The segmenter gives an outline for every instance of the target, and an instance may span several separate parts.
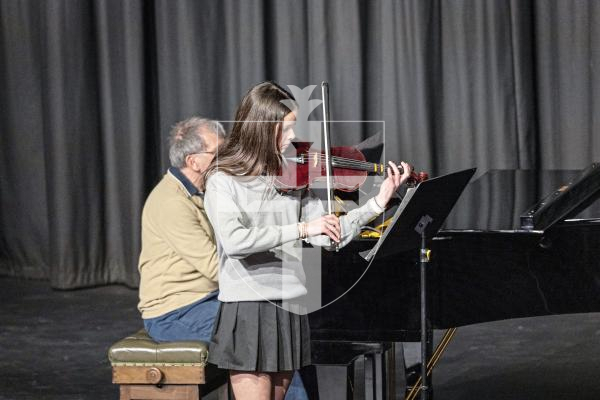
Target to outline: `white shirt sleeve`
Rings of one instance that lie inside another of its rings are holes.
[[[363,226],[383,212],[384,208],[380,207],[376,202],[374,198],[371,198],[362,206],[348,212],[347,214],[340,217],[340,221],[341,235],[339,247],[345,246],[361,232],[361,227]],[[302,197],[302,221],[308,222],[318,218],[326,214],[322,201],[311,191],[307,189],[307,193]],[[330,251],[334,248],[328,236],[324,235],[309,237],[307,241],[314,245],[324,247]]]
[[[242,208],[236,201],[236,197],[232,188],[229,183],[229,177],[221,174],[216,174],[208,178],[204,200],[205,210],[212,225],[218,240],[222,247],[224,253],[231,258],[244,258],[251,254],[269,250],[289,241],[297,240],[299,236],[298,228],[296,223],[279,226],[280,225],[259,226],[261,227],[248,226],[244,219],[244,213]]]

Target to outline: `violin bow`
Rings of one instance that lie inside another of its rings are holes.
[[[329,86],[327,81],[323,81],[321,84],[323,111],[324,154],[325,154],[326,183],[327,193],[327,202],[328,214],[334,214],[333,204],[334,198],[333,171],[332,165],[331,148],[330,126],[329,107]],[[339,244],[335,243],[335,250],[339,252]]]

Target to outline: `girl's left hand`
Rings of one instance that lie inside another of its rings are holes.
[[[403,173],[401,175],[398,166],[389,160],[389,165],[387,168],[387,177],[381,185],[379,193],[375,198],[376,202],[380,207],[385,208],[393,195],[398,189],[410,176],[413,168],[408,164],[402,161],[400,164],[403,169]]]

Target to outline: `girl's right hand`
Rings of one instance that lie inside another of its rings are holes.
[[[339,243],[341,235],[341,231],[339,219],[337,216],[329,214],[331,215],[325,215],[319,218],[312,221],[307,222],[307,236],[310,237],[319,235],[323,234],[328,236],[332,240],[337,243]]]

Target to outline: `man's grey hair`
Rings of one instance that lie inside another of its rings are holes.
[[[225,137],[225,131],[221,123],[217,121],[195,116],[176,123],[171,129],[169,136],[169,156],[172,167],[182,168],[186,166],[186,156],[204,151],[206,146],[203,140],[203,135],[208,134],[216,134],[220,137]]]

